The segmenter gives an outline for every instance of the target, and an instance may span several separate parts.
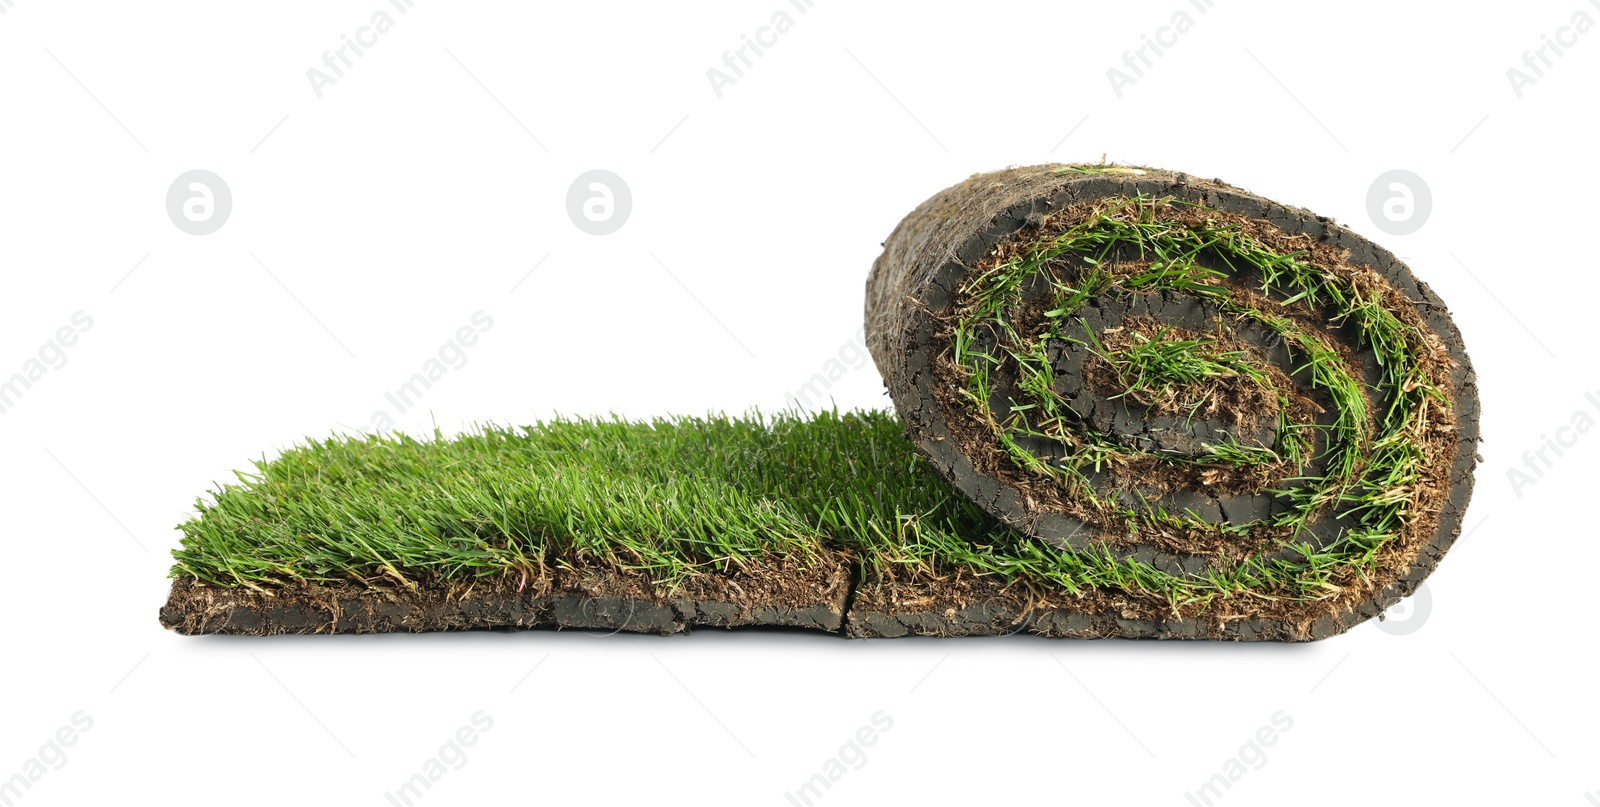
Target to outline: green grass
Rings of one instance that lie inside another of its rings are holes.
[[[1289,401],[1278,389],[1278,440],[1270,450],[1226,444],[1210,447],[1210,460],[1241,466],[1285,459],[1296,468],[1312,457],[1315,431],[1324,433],[1326,473],[1293,479],[1299,486],[1279,493],[1290,507],[1269,521],[1213,526],[1240,535],[1259,528],[1287,534],[1275,543],[1297,549],[1303,557],[1271,559],[1276,545],[1234,568],[1213,574],[1213,587],[1234,593],[1281,585],[1306,593],[1329,585],[1340,569],[1356,578],[1371,575],[1377,552],[1409,522],[1425,454],[1421,440],[1427,399],[1444,400],[1416,359],[1422,335],[1389,311],[1363,283],[1308,262],[1300,252],[1274,250],[1238,225],[1197,204],[1139,196],[1104,200],[1060,234],[1040,237],[964,282],[950,327],[951,356],[966,378],[962,396],[969,413],[993,435],[998,450],[1022,471],[1061,485],[1068,495],[1102,513],[1117,512],[1130,526],[1170,524],[1170,515],[1151,507],[1119,507],[1090,488],[1083,472],[1119,458],[1185,462],[1111,443],[1084,428],[1063,397],[1054,391],[1048,344],[1056,338],[1084,342],[1114,369],[1127,394],[1137,398],[1176,394],[1177,388],[1248,372],[1253,381],[1265,381],[1241,357],[1228,355],[1203,339],[1155,338],[1121,351],[1109,351],[1092,332],[1084,340],[1068,334],[1067,324],[1092,297],[1170,291],[1212,300],[1230,320],[1256,323],[1277,332],[1313,388],[1326,395],[1336,415],[1331,424],[1297,423],[1283,415]],[[1278,312],[1265,312],[1231,295],[1227,284],[1253,285],[1285,311],[1298,310],[1332,323],[1354,322],[1361,345],[1371,347],[1383,372],[1372,390],[1384,404],[1381,413],[1368,413],[1366,389],[1323,335]],[[1358,523],[1320,553],[1294,541],[1314,515],[1335,506]],[[1036,321],[1016,321],[1025,284],[1038,275],[1055,289],[1054,305]],[[1023,436],[1046,436],[1068,447],[1065,456],[1048,462],[1032,455],[1017,442]],[[1002,421],[988,406],[999,377],[1011,377],[1020,394]],[[1113,265],[1119,259],[1138,258],[1130,272]]]
[[[865,412],[662,418],[640,423],[615,419],[565,419],[521,428],[483,427],[455,437],[337,436],[294,447],[196,501],[197,515],[180,526],[183,536],[171,573],[218,585],[263,588],[343,581],[413,586],[488,578],[536,578],[544,570],[594,563],[639,570],[666,592],[693,575],[712,574],[752,562],[842,552],[859,562],[865,580],[927,580],[957,571],[1073,592],[1092,587],[1140,593],[1180,606],[1250,591],[1253,597],[1325,597],[1333,579],[1313,573],[1292,580],[1274,568],[1243,567],[1227,578],[1181,579],[1101,552],[1056,550],[1000,525],[935,475],[888,412]]]
[[[932,570],[935,554],[911,536],[928,531],[944,533],[933,544],[998,531],[989,518],[934,476],[907,441],[896,418],[880,412],[812,415],[680,418],[633,422],[616,419],[564,419],[522,428],[485,427],[451,438],[414,439],[407,436],[340,436],[295,447],[197,501],[197,516],[181,526],[184,535],[172,572],[220,585],[265,586],[352,579],[412,584],[509,574],[538,574],[542,568],[592,562],[641,570],[667,588],[694,574],[717,572],[749,561],[844,550],[859,553],[876,572]]]
[[[1216,380],[1242,377],[1269,389],[1268,374],[1242,351],[1226,351],[1219,349],[1217,339],[1207,336],[1185,339],[1172,338],[1172,328],[1164,327],[1149,337],[1136,333],[1131,344],[1108,349],[1085,324],[1085,337],[1093,352],[1111,367],[1123,389],[1113,398],[1129,396],[1147,404],[1157,401],[1181,399],[1192,412],[1209,401]]]

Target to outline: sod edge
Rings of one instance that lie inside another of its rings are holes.
[[[1113,597],[1066,595],[969,575],[939,581],[854,583],[844,557],[785,579],[781,590],[739,574],[666,596],[638,592],[638,580],[611,573],[597,573],[556,581],[544,592],[507,586],[471,585],[453,588],[369,587],[348,583],[259,590],[208,585],[191,579],[177,579],[159,617],[162,625],[181,634],[270,635],[545,629],[673,635],[708,628],[802,629],[859,638],[892,638],[908,636],[991,636],[1029,634],[1050,638],[1195,639],[1298,642],[1332,637],[1379,613],[1371,606],[1297,625],[1266,618],[1225,620],[1212,615],[1167,619],[1127,618]]]

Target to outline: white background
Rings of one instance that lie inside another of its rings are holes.
[[[1294,723],[1222,803],[1582,803],[1600,784],[1594,681],[1592,486],[1600,433],[1581,435],[1537,482],[1515,490],[1506,473],[1581,410],[1595,417],[1593,203],[1599,30],[1586,32],[1517,96],[1506,73],[1581,10],[1600,21],[1589,0],[1478,4],[1217,2],[1203,14],[1185,0],[1142,3],[867,4],[820,0],[804,15],[782,0],[727,3],[468,4],[420,0],[319,99],[305,73],[389,0],[307,3],[69,3],[9,0],[0,28],[0,377],[16,372],[80,309],[94,324],[0,420],[4,645],[0,778],[16,774],[78,709],[94,723],[19,803],[380,804],[481,708],[494,725],[421,802],[779,804],[880,709],[894,725],[818,804],[991,802],[1180,804],[1281,709]],[[855,352],[866,271],[895,222],[924,198],[978,170],[1103,156],[1219,178],[1332,217],[1395,251],[1449,303],[1480,375],[1485,459],[1463,538],[1428,584],[1432,610],[1405,635],[1373,624],[1306,647],[1031,639],[848,641],[831,636],[705,632],[678,638],[542,633],[259,638],[182,638],[157,626],[176,527],[214,482],[305,437],[358,429],[478,309],[495,324],[398,425],[411,431],[614,411],[632,417],[776,408],[834,357],[856,364],[829,391],[841,407],[887,407],[877,373]],[[217,172],[233,191],[232,217],[211,236],[181,233],[164,209],[168,185],[191,168]],[[632,189],[632,215],[614,235],[586,235],[567,216],[567,186],[589,169],[612,170]],[[1432,189],[1431,215],[1413,235],[1388,235],[1367,211],[1368,186],[1389,169],[1412,170]],[[782,8],[795,22],[719,99],[705,73]],[[1194,22],[1119,98],[1106,73],[1182,9]]]

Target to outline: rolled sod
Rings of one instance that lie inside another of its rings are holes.
[[[1473,373],[1443,304],[1390,254],[1327,220],[1221,184],[1148,168],[1043,166],[976,176],[931,198],[896,228],[868,280],[868,342],[898,410],[697,417],[563,419],[515,428],[488,425],[455,436],[347,435],[305,441],[213,490],[184,524],[160,624],[181,633],[252,635],[539,628],[674,634],[701,628],[811,629],[854,637],[997,635],[1306,641],[1339,634],[1414,590],[1459,533],[1475,461],[1477,403]]]
[[[1443,302],[1391,253],[1326,218],[1265,199],[1221,182],[1146,167],[1045,165],[975,175],[925,201],[894,229],[867,282],[867,342],[911,441],[941,477],[1003,524],[1086,563],[1084,578],[1115,577],[1060,605],[1053,617],[1082,625],[1116,612],[1124,634],[1303,640],[1340,633],[1415,590],[1457,537],[1473,484],[1479,415],[1475,374]]]

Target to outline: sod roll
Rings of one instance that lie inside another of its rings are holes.
[[[1082,553],[1133,579],[1194,586],[1224,618],[1262,618],[1284,627],[1282,638],[1318,638],[1346,629],[1416,589],[1457,537],[1473,483],[1479,415],[1474,372],[1443,302],[1391,253],[1324,217],[1271,201],[1221,182],[1150,168],[1044,165],[976,175],[929,198],[894,229],[868,277],[865,314],[868,345],[910,439],[940,475],[998,520],[1057,548]],[[1230,591],[1248,592],[1251,603],[1226,603]]]

